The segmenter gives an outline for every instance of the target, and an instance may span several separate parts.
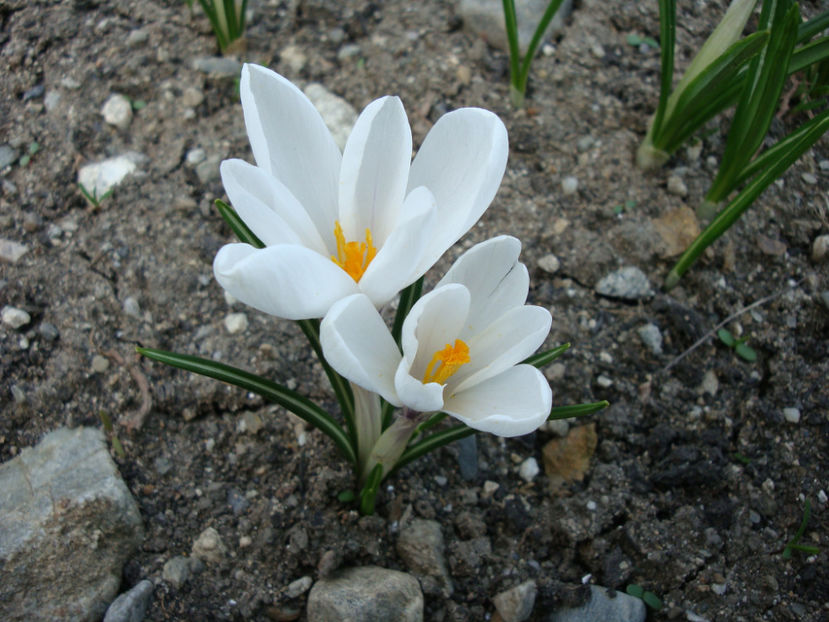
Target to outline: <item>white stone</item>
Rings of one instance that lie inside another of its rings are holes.
[[[78,183],[84,187],[88,192],[99,199],[109,191],[123,181],[125,177],[135,172],[138,166],[146,160],[145,156],[135,152],[129,152],[121,155],[81,167],[78,173]]]
[[[498,483],[490,480],[486,480],[483,485],[483,495],[485,498],[490,496],[496,492],[500,486]]]
[[[649,323],[640,327],[637,331],[642,341],[654,354],[658,355],[662,353],[662,346],[663,338],[660,329],[654,323]]]
[[[312,83],[305,88],[304,93],[318,110],[338,146],[343,149],[357,118],[357,111],[345,100],[332,93],[319,83]]]
[[[610,378],[602,374],[597,377],[597,383],[600,387],[604,388],[608,388],[613,385],[613,380]]]
[[[14,329],[18,329],[28,324],[31,320],[30,314],[21,309],[7,305],[2,310],[2,320],[4,324],[10,326]]]
[[[718,392],[719,382],[716,373],[712,370],[708,370],[704,375],[700,389],[702,393],[707,393],[713,396]]]
[[[817,183],[817,177],[813,174],[808,172],[804,172],[800,175],[802,179],[806,184],[813,185]]]
[[[29,250],[27,246],[23,244],[10,240],[4,239],[0,239],[0,260],[14,264]]]
[[[226,316],[224,323],[227,330],[230,334],[237,334],[245,331],[248,326],[248,321],[245,313],[237,312],[239,313],[231,313]]]
[[[577,191],[579,183],[577,178],[573,176],[567,176],[562,179],[561,184],[561,188],[564,195],[572,195]]]
[[[545,255],[538,260],[538,266],[544,271],[548,273],[553,274],[557,272],[560,268],[560,261],[555,255],[550,253]]]
[[[212,527],[208,527],[197,538],[192,547],[192,555],[204,561],[211,563],[219,563],[227,556],[227,549],[216,529]]]
[[[280,51],[280,60],[290,68],[292,72],[296,74],[301,72],[307,61],[307,57],[299,47],[295,45],[289,45]]]
[[[670,175],[667,181],[667,190],[670,194],[681,197],[687,196],[688,192],[687,186],[679,175]]]
[[[795,407],[788,407],[783,409],[783,415],[786,421],[790,423],[795,424],[799,423],[801,416],[800,410]]]
[[[311,587],[313,583],[313,579],[309,576],[306,575],[294,581],[287,586],[284,593],[285,596],[290,599],[296,598],[308,591]]]
[[[102,373],[108,370],[110,364],[109,360],[105,357],[100,355],[95,355],[92,360],[92,368],[94,372],[98,373]]]
[[[523,461],[519,469],[519,474],[521,478],[527,482],[531,482],[539,474],[540,470],[537,460],[533,457],[530,457]]]
[[[107,123],[123,130],[129,126],[132,119],[132,105],[129,99],[120,94],[114,94],[107,99],[100,111]]]
[[[195,148],[188,151],[186,155],[186,161],[188,165],[193,166],[197,165],[204,161],[207,157],[204,149],[199,148]]]
[[[819,263],[825,260],[829,257],[829,233],[816,237],[813,243],[811,253],[811,258],[814,263]]]

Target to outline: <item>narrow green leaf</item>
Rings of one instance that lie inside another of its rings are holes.
[[[421,296],[424,277],[420,277],[419,279],[407,287],[401,292],[392,330],[392,335],[396,343],[400,346],[400,342],[403,324],[411,309]]]
[[[825,36],[810,43],[794,50],[789,63],[788,72],[789,75],[805,69],[814,64],[819,63],[829,58],[829,36]]]
[[[338,493],[337,498],[341,503],[346,503],[354,501],[356,497],[355,493],[351,490],[345,490]]]
[[[544,367],[562,355],[571,347],[571,343],[566,343],[546,351],[532,355],[524,360],[521,364],[527,364],[532,365],[538,368]]]
[[[165,364],[222,381],[255,393],[274,403],[284,407],[331,437],[343,454],[351,463],[356,464],[356,454],[351,441],[343,430],[328,413],[306,398],[283,386],[246,371],[225,364],[195,356],[180,354],[151,348],[137,347],[137,352],[147,357]]]
[[[719,329],[717,332],[718,337],[722,343],[729,347],[733,347],[735,344],[735,340],[731,332],[726,329]]]
[[[807,21],[802,23],[798,26],[797,39],[797,44],[803,44],[817,34],[829,28],[829,10],[827,10]]]
[[[640,585],[636,584],[631,584],[626,587],[626,593],[634,597],[641,599],[644,593],[644,589]]]
[[[755,350],[749,346],[744,343],[740,343],[735,346],[735,353],[739,356],[745,360],[749,362],[755,362],[757,359],[757,355]]]
[[[553,407],[547,420],[554,420],[578,417],[589,415],[599,411],[609,406],[609,402],[605,400],[598,402],[564,406]]]
[[[564,0],[550,0],[546,9],[534,32],[524,57],[519,76],[519,81],[515,86],[519,89],[522,95],[525,95],[530,67],[539,45],[547,28]]]
[[[519,91],[519,94],[523,96],[523,90],[519,89],[520,63],[520,51],[519,47],[517,19],[514,0],[502,0],[502,4],[504,16],[506,33],[508,42],[510,61],[510,82],[512,87]]]
[[[392,471],[395,471],[412,461],[440,447],[475,433],[477,431],[463,424],[460,424],[438,431],[419,441],[409,446],[400,457]]]
[[[363,515],[372,515],[374,512],[377,492],[382,479],[383,471],[382,464],[376,464],[369,475],[363,488],[360,493],[360,510]]]
[[[251,245],[257,248],[264,248],[265,244],[251,231],[237,213],[231,206],[217,198],[214,203],[220,214],[240,241]]]
[[[672,88],[674,64],[676,17],[675,0],[659,0],[660,30],[660,51],[661,61],[660,84],[660,93],[658,105],[652,124],[653,134],[657,135],[661,134],[664,117]]]
[[[662,610],[663,605],[662,600],[652,592],[648,591],[645,591],[642,596],[642,599],[645,604],[656,611]]]

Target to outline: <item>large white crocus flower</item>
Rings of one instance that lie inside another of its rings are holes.
[[[527,268],[518,261],[520,241],[508,236],[501,236],[475,246],[460,257],[432,292],[423,296],[412,308],[402,327],[402,355],[382,319],[365,294],[348,296],[334,305],[321,323],[321,340],[325,357],[335,370],[354,383],[379,394],[392,404],[423,412],[444,411],[473,428],[506,437],[522,435],[535,430],[548,418],[551,409],[552,392],[543,374],[533,366],[519,363],[533,353],[544,341],[550,330],[551,316],[545,308],[525,305],[529,283]]]
[[[375,307],[382,306],[419,277],[478,220],[496,193],[506,165],[508,147],[505,126],[494,114],[481,109],[463,108],[442,116],[430,131],[412,163],[412,135],[402,103],[398,97],[383,97],[370,103],[359,116],[342,155],[317,110],[298,88],[281,76],[265,68],[247,63],[242,69],[240,91],[245,120],[256,166],[235,159],[222,162],[221,173],[225,190],[242,220],[266,246],[262,250],[240,243],[223,246],[214,260],[214,273],[219,283],[237,299],[267,313],[290,319],[321,318],[338,299],[363,292]]]

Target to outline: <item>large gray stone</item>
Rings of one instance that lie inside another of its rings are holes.
[[[0,466],[0,619],[5,622],[70,621],[100,620],[119,589],[123,565],[143,539],[143,527],[137,504],[130,494],[108,452],[102,431],[91,428],[61,428],[46,435],[36,447],[23,450],[20,455]]]
[[[128,591],[120,595],[108,608],[103,622],[142,622],[152,596],[153,590],[153,583],[145,578]]]
[[[491,46],[508,51],[502,0],[460,0],[457,11],[464,23],[464,27],[474,33],[484,37]],[[549,3],[549,0],[515,0],[520,53],[525,54],[534,33]],[[550,37],[563,30],[565,20],[572,12],[572,0],[564,0],[545,32],[545,38]]]
[[[425,578],[429,578],[436,582],[440,592],[446,597],[452,595],[453,587],[447,568],[444,554],[445,546],[440,524],[434,520],[415,519],[402,527],[398,539],[396,549],[410,571],[420,578],[423,583],[423,590],[430,594]]]
[[[590,599],[579,607],[567,608],[554,612],[547,618],[547,622],[584,622],[590,620],[606,622],[644,622],[646,618],[646,607],[642,600],[621,592],[616,592],[600,586],[590,585]]]
[[[418,622],[423,620],[423,596],[417,579],[406,573],[373,566],[346,569],[316,583],[309,594],[307,606],[307,618],[309,622],[387,622],[391,620],[398,622]]]

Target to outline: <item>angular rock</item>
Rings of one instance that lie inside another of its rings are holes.
[[[6,305],[8,306],[3,307],[0,317],[2,317],[2,322],[7,325],[16,330],[28,324],[31,320],[30,314],[24,310]]]
[[[108,452],[102,431],[91,428],[61,428],[46,435],[36,447],[25,449],[19,456],[0,466],[0,619],[5,621],[100,620],[119,589],[123,565],[142,541],[143,527],[137,504],[130,494]]]
[[[700,232],[698,220],[693,210],[687,207],[680,207],[667,211],[659,217],[653,220],[653,227],[658,235],[661,243],[657,245],[658,254],[664,258],[669,258],[680,254],[694,241]]]
[[[0,147],[0,170],[1,170],[13,164],[17,161],[18,153],[10,145],[6,144],[2,144]]]
[[[492,46],[508,52],[502,0],[461,0],[457,10],[464,23],[464,27],[476,34],[482,36]],[[515,0],[520,53],[524,56],[540,19],[549,4],[549,0]],[[572,12],[572,0],[564,0],[545,33],[545,39],[563,30],[565,20]]]
[[[563,608],[554,612],[547,618],[545,622],[583,622],[589,620],[600,620],[604,622],[644,622],[646,618],[646,607],[642,600],[621,592],[616,592],[600,586],[590,585],[590,599],[579,607]]]
[[[417,579],[405,573],[374,566],[347,568],[315,583],[309,595],[307,606],[307,618],[309,622],[341,622],[347,620],[366,622],[418,622],[423,620],[423,596]]]
[[[819,236],[814,240],[811,251],[811,259],[814,263],[818,263],[822,262],[829,257],[829,234]]]
[[[142,622],[152,596],[153,590],[153,585],[151,581],[144,579],[137,584],[130,590],[118,596],[108,608],[103,622]]]
[[[447,597],[452,594],[453,588],[447,568],[444,554],[445,546],[440,524],[433,520],[415,519],[402,527],[397,541],[396,550],[408,567],[415,575],[430,577],[437,581],[441,592]]]
[[[0,239],[0,260],[14,264],[29,250],[27,246],[23,244],[10,240],[4,239]]]
[[[120,94],[112,94],[102,106],[101,113],[104,118],[105,122],[116,127],[123,130],[129,127],[133,115],[132,105],[129,99]]]
[[[192,546],[192,555],[209,563],[219,563],[224,560],[227,554],[227,548],[217,531],[212,527],[208,527],[199,536]]]
[[[660,330],[658,326],[652,323],[648,323],[637,329],[637,331],[643,343],[656,355],[662,354],[662,346],[663,338]]]
[[[532,613],[537,593],[537,588],[534,580],[528,580],[512,588],[498,594],[492,599],[496,609],[504,622],[522,622],[528,619]]]
[[[143,163],[146,159],[144,155],[134,152],[127,153],[95,163],[89,164],[81,168],[78,172],[78,183],[84,187],[90,194],[100,199],[111,189],[118,185],[129,175],[135,172],[139,164]]]
[[[595,287],[596,292],[604,296],[626,300],[637,300],[655,295],[646,276],[638,267],[628,266],[615,271],[602,278]]]
[[[357,111],[345,100],[332,93],[319,83],[312,83],[305,88],[304,93],[318,110],[339,148],[343,149],[357,118]]]

